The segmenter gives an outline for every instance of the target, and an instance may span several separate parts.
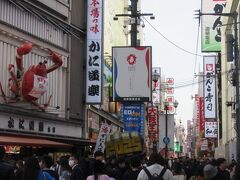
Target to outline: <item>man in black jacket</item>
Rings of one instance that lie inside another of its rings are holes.
[[[3,161],[4,156],[5,154],[5,150],[3,146],[0,146],[0,180],[15,180],[15,176],[13,167],[8,163]]]
[[[79,157],[76,155],[72,155],[71,157],[70,155],[69,161],[69,165],[72,169],[72,173],[70,177],[70,180],[86,180],[86,178],[82,169],[79,164]]]

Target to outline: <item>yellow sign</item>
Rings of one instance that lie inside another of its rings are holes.
[[[106,154],[108,157],[112,155],[117,155],[128,154],[137,152],[141,152],[142,150],[142,141],[140,137],[132,137],[128,138],[117,139],[110,141],[106,142]]]

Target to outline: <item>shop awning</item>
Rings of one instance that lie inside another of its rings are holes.
[[[0,145],[9,145],[14,146],[12,145],[21,146],[26,146],[43,147],[47,147],[64,148],[71,148],[72,146],[73,145],[58,142],[50,140],[40,138],[28,137],[24,137],[8,136],[0,135]]]

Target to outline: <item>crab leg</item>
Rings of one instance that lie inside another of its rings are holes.
[[[59,55],[58,55],[54,52],[52,50],[48,49],[48,50],[50,54],[50,56],[52,60],[54,63],[53,65],[48,68],[47,69],[47,73],[49,73],[60,67],[63,63],[63,62]]]
[[[1,82],[0,83],[0,90],[3,98],[6,103],[7,101],[6,96],[3,90]]]
[[[35,101],[30,102],[33,103],[31,104],[39,108],[40,110],[45,111],[46,109],[49,105],[52,98],[52,94],[49,98],[47,103],[45,104],[40,104]]]

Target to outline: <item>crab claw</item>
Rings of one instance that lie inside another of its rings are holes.
[[[30,42],[26,43],[22,45],[18,48],[17,49],[17,54],[20,56],[27,54],[31,51],[33,46],[32,43],[28,43]]]

